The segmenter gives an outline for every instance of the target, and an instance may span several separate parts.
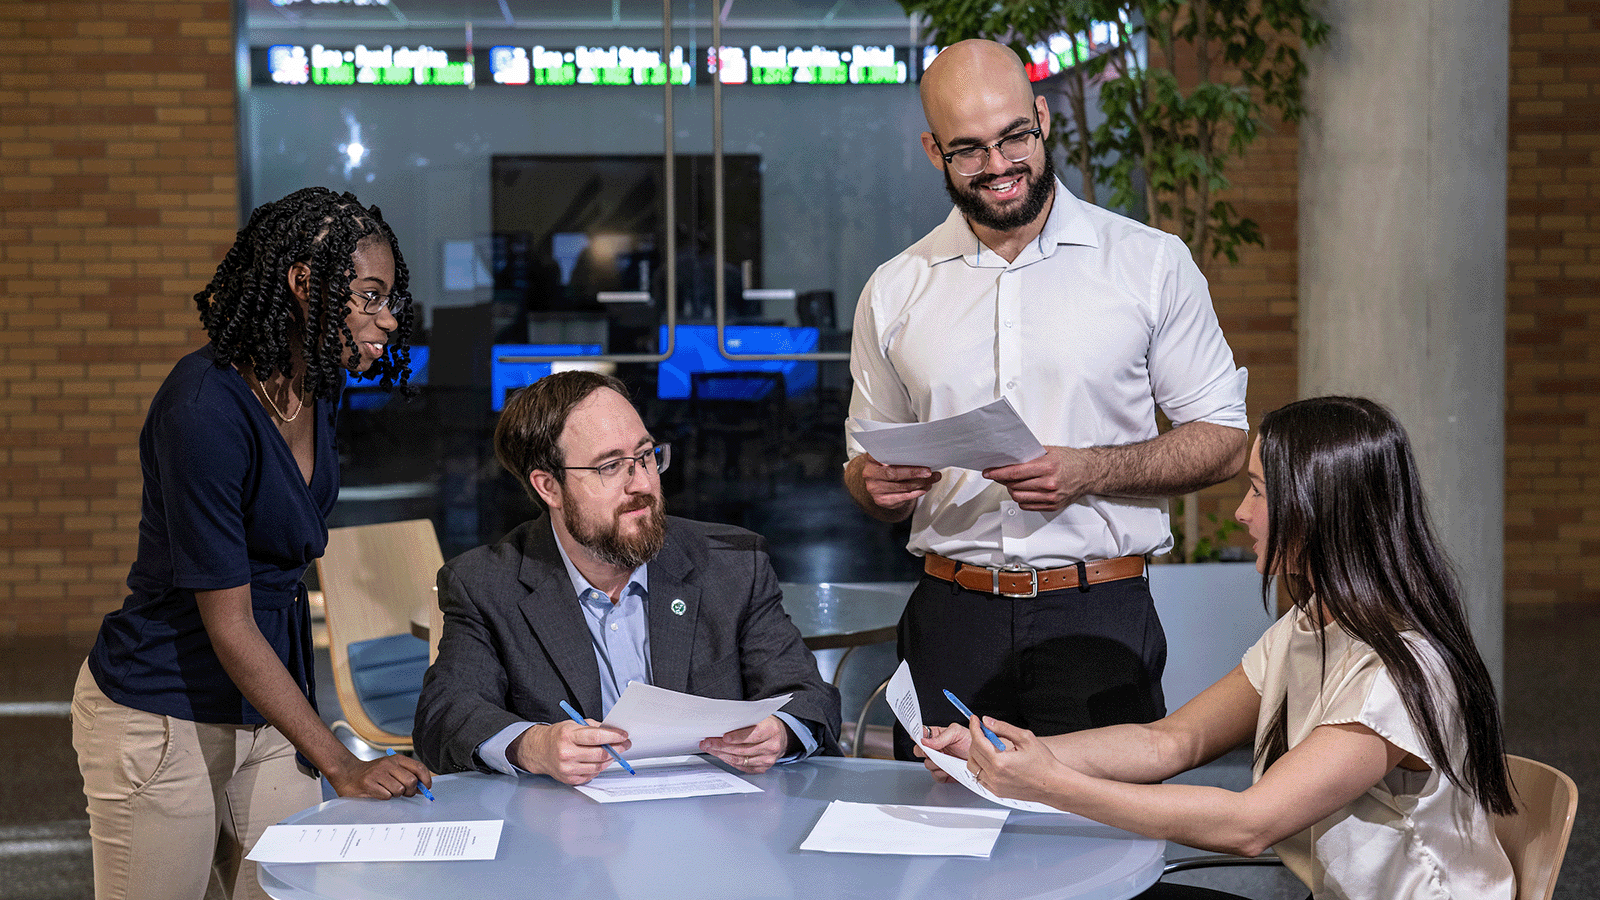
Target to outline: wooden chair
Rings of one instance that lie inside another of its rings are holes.
[[[1508,754],[1505,759],[1520,811],[1516,815],[1496,818],[1496,834],[1511,863],[1516,879],[1516,900],[1551,900],[1574,820],[1578,794],[1576,786],[1570,777],[1547,764]],[[1215,855],[1170,860],[1162,874],[1205,868],[1247,865],[1281,865],[1276,856],[1269,853],[1256,858]],[[1212,892],[1217,897],[1233,896]]]
[[[431,619],[438,614],[434,585],[443,557],[431,520],[416,520],[330,529],[327,550],[316,566],[322,590],[334,683],[343,718],[333,724],[336,734],[341,726],[374,750],[411,750],[411,724],[425,669],[436,652],[438,628],[431,628],[429,642],[412,636],[411,622],[425,606],[432,607]]]
[[[1573,825],[1578,797],[1576,785],[1570,777],[1549,765],[1519,756],[1507,755],[1506,762],[1520,810],[1517,815],[1498,818],[1496,825],[1496,833],[1510,860],[1517,879],[1517,900],[1548,900],[1552,896]]]

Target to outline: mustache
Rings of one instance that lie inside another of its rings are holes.
[[[649,494],[640,496],[634,500],[618,508],[618,514],[624,514],[630,512],[639,510],[652,509],[660,505],[661,501],[658,495],[652,494]]]
[[[984,173],[974,177],[969,181],[969,185],[974,188],[981,188],[998,181],[1007,180],[1017,176],[1024,176],[1032,173],[1026,165],[1019,164],[999,174]]]

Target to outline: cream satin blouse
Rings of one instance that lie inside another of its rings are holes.
[[[1408,715],[1396,688],[1376,652],[1335,625],[1326,626],[1326,668],[1313,621],[1296,608],[1280,619],[1243,657],[1243,670],[1262,698],[1256,741],[1260,745],[1281,698],[1287,697],[1288,745],[1293,748],[1321,724],[1361,723],[1430,766],[1430,771],[1412,772],[1398,767],[1356,800],[1274,848],[1289,869],[1311,888],[1315,900],[1407,900],[1411,898],[1456,898],[1460,900],[1508,900],[1514,896],[1514,875],[1487,813],[1440,773]],[[1440,699],[1447,747],[1464,748],[1460,719],[1451,699]],[[1419,636],[1406,635],[1425,671],[1444,672],[1436,651]]]

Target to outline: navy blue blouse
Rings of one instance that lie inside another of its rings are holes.
[[[223,724],[261,724],[266,722],[226,674],[206,633],[194,593],[250,585],[256,624],[293,677],[314,703],[309,607],[301,580],[307,566],[325,551],[328,517],[338,494],[337,401],[319,400],[314,407],[314,474],[309,486],[278,428],[236,369],[217,366],[209,344],[179,361],[153,399],[140,438],[143,491],[138,551],[127,580],[130,591],[121,609],[106,615],[89,658],[89,668],[106,696],[126,706],[192,721]]]

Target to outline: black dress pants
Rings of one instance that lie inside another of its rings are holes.
[[[965,720],[942,694],[947,688],[979,715],[989,715],[1045,736],[1113,724],[1151,722],[1166,714],[1160,679],[1166,663],[1166,641],[1144,576],[1043,593],[1033,598],[1011,598],[969,590],[925,574],[909,599],[898,630],[899,656],[909,662],[925,725],[936,726]],[[895,725],[896,758],[913,759],[911,738]]]

